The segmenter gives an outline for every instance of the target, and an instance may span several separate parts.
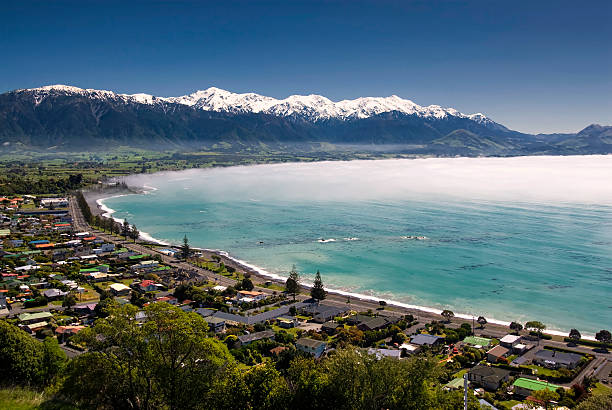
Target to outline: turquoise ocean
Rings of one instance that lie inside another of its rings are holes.
[[[565,331],[575,327],[587,335],[612,325],[612,195],[605,182],[612,184],[612,157],[517,158],[513,159],[452,159],[363,161],[268,165],[162,173],[129,177],[127,183],[147,188],[146,194],[111,197],[100,202],[117,218],[124,218],[155,239],[177,245],[186,234],[193,246],[227,251],[231,256],[283,277],[295,265],[307,283],[319,269],[326,287],[407,304],[439,309],[448,308],[458,313],[503,321],[541,320],[552,330]]]

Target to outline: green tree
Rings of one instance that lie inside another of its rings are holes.
[[[181,247],[181,255],[183,259],[187,259],[189,256],[191,252],[188,239],[186,235],[185,235],[183,239],[183,243]]]
[[[140,233],[134,224],[133,226],[132,224],[129,236],[134,242],[134,244],[139,237],[140,235]]]
[[[601,330],[595,334],[595,339],[603,343],[608,344],[612,341],[612,334],[607,330]]]
[[[310,292],[311,297],[314,299],[318,302],[325,299],[327,295],[327,293],[324,289],[324,288],[319,270],[317,270],[314,282]]]
[[[513,330],[518,334],[523,328],[523,327],[520,323],[512,321],[509,326],[511,330]]]
[[[450,310],[446,309],[442,311],[441,314],[445,319],[448,324],[453,316],[454,318],[454,313]]]
[[[240,286],[242,290],[250,291],[253,290],[254,286],[252,282],[249,278],[244,278],[241,282]]]
[[[130,225],[126,218],[123,222],[122,227],[122,236],[127,240],[128,237],[131,231]]]
[[[285,288],[288,294],[293,296],[293,299],[295,302],[296,296],[299,292],[300,288],[299,281],[299,274],[296,269],[296,265],[293,265],[292,269],[289,273],[289,277],[286,281]]]
[[[486,318],[482,316],[479,316],[477,320],[478,323],[480,324],[481,328],[484,328],[487,323],[488,323]]]
[[[573,340],[572,341],[576,342],[580,340],[581,338],[581,333],[576,329],[571,329],[569,333],[569,338]]]
[[[536,321],[530,321],[525,324],[525,328],[537,331],[538,337],[538,342],[542,335],[543,330],[547,328],[546,327],[542,322]]]
[[[62,302],[62,306],[68,309],[71,309],[77,302],[77,300],[74,294],[70,293],[69,294],[65,296]]]

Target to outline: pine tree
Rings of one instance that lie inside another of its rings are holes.
[[[127,238],[130,232],[130,226],[129,222],[125,219],[122,226],[122,234],[125,238],[127,241]]]
[[[140,235],[140,233],[134,224],[131,227],[130,233],[130,237],[132,240],[133,238],[134,244]]]
[[[317,270],[313,286],[310,293],[311,297],[314,299],[318,302],[325,299],[327,294],[324,288],[319,270]]]
[[[299,292],[300,287],[299,284],[299,274],[296,269],[295,265],[293,265],[292,269],[289,274],[289,276],[286,282],[286,292],[291,295],[293,296],[293,299],[295,302],[296,296]]]
[[[183,240],[183,244],[181,247],[181,252],[183,259],[187,259],[191,253],[189,244],[187,236],[185,235]]]

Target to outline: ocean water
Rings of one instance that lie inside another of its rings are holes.
[[[574,326],[587,335],[612,325],[612,156],[586,157],[546,157],[361,161],[270,165],[176,172],[128,177],[128,184],[148,187],[148,194],[116,197],[104,200],[104,205],[114,210],[113,217],[126,218],[154,238],[177,245],[186,234],[193,246],[227,251],[234,257],[284,277],[295,263],[307,283],[319,269],[326,287],[419,306],[441,309],[503,321],[541,320],[551,329],[566,331]]]

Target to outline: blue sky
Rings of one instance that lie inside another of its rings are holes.
[[[612,124],[612,1],[371,1],[254,1],[184,2],[42,1],[4,1],[0,5],[0,92],[58,83],[130,93],[144,92],[162,96],[182,95],[213,86],[236,92],[254,92],[279,98],[294,94],[322,94],[334,100],[364,96],[385,96],[396,94],[422,105],[435,104],[454,107],[465,113],[482,112],[510,128],[530,132],[576,131],[591,123]]]

